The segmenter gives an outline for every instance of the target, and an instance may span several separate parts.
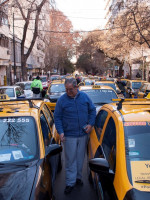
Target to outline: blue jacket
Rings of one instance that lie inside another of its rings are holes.
[[[89,124],[92,126],[94,125],[96,116],[96,109],[94,105],[91,100],[86,93],[79,91],[78,92],[75,98],[73,98],[69,97],[66,93],[59,98],[56,104],[54,115],[54,119],[56,127],[57,130],[59,134],[64,133],[65,136],[78,137],[88,134],[83,131],[83,126],[87,125],[85,124]]]

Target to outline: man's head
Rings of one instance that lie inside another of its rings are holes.
[[[68,96],[74,98],[76,95],[78,91],[77,88],[77,83],[76,79],[72,78],[67,79],[65,80],[65,84],[66,92]]]
[[[35,78],[38,80],[40,80],[40,77],[38,76]]]

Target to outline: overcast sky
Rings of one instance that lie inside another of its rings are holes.
[[[104,8],[104,0],[55,0],[56,4],[56,7],[66,15],[72,22],[74,29],[74,30],[78,30],[87,31],[93,30],[97,28],[103,28],[104,22],[105,13]]]

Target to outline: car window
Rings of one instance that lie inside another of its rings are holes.
[[[40,77],[41,82],[47,82],[47,77]]]
[[[140,161],[145,161],[145,162],[150,160],[149,148],[150,134],[150,122],[142,122],[138,121],[140,122],[124,122],[125,141],[126,151],[126,155],[127,169],[130,180],[130,181],[132,180],[131,175],[131,162]]]
[[[19,88],[15,88],[16,96],[21,96],[23,93],[21,89]]]
[[[141,92],[145,92],[147,85],[144,84],[141,88]]]
[[[149,90],[150,92],[150,84],[147,85],[147,90]]]
[[[0,88],[0,94],[6,94],[10,97],[15,97],[14,88]]]
[[[94,104],[98,104],[111,103],[112,101],[112,99],[114,99],[118,98],[116,94],[113,90],[109,89],[94,89],[90,90],[81,90],[84,92],[88,95]]]
[[[107,124],[104,134],[102,144],[103,150],[106,158],[109,164],[110,168],[111,169],[115,171],[116,161],[116,128],[115,123],[112,117],[111,116]]]
[[[65,88],[64,84],[52,84],[49,90],[50,93],[54,93],[65,92]]]
[[[98,114],[95,121],[95,129],[98,140],[100,140],[100,138],[104,124],[106,119],[108,115],[107,111],[103,110],[101,110]]]
[[[31,90],[31,83],[26,83],[24,86],[24,90]]]
[[[0,118],[0,130],[1,128],[0,135],[0,162],[6,162],[10,163],[12,162],[27,161],[37,157],[38,153],[38,148],[37,131],[36,124],[34,118],[29,116],[25,117],[20,116],[22,117],[6,117]]]
[[[128,80],[126,86],[129,87],[130,87],[130,82]]]
[[[52,115],[46,105],[43,106],[43,111],[47,118],[49,124],[52,129],[53,123],[54,125],[54,120]]]
[[[41,110],[40,116],[40,120],[42,132],[43,135],[44,145],[47,146],[49,145],[49,138],[50,130],[46,119],[42,111]]]
[[[132,82],[132,88],[135,89],[139,89],[140,88],[142,83],[140,82]]]

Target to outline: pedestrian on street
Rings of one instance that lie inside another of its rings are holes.
[[[31,89],[33,92],[33,98],[40,98],[41,96],[41,92],[43,89],[42,83],[39,76],[38,76],[32,81],[31,85]]]
[[[94,105],[91,100],[86,93],[78,90],[77,83],[76,79],[71,78],[65,80],[66,93],[59,98],[56,104],[54,115],[54,119],[57,130],[60,136],[61,142],[65,143],[64,144],[65,158],[65,168],[66,182],[66,186],[64,192],[66,194],[70,193],[75,185],[83,185],[82,176],[82,171],[85,154],[87,145],[88,135],[90,133],[95,122],[96,113],[96,109]]]

